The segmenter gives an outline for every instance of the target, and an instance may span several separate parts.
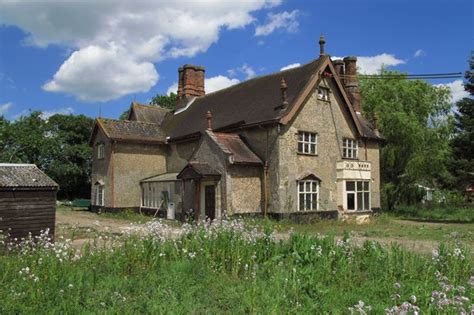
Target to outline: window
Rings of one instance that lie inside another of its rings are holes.
[[[345,138],[343,140],[343,158],[357,159],[358,157],[358,144],[357,140]]]
[[[318,99],[325,100],[325,101],[329,101],[329,89],[324,87],[318,87]]]
[[[313,210],[313,211],[318,209],[318,201],[319,185],[319,181],[315,180],[303,180],[298,182],[298,211],[309,211]]]
[[[104,185],[97,185],[96,188],[96,197],[95,204],[98,206],[104,206]]]
[[[97,158],[100,159],[104,159],[105,155],[105,148],[104,143],[103,145],[102,143],[97,145]]]
[[[317,134],[309,132],[304,132],[300,131],[299,133],[298,131],[298,151],[299,153],[312,154],[317,154]]]
[[[370,188],[369,181],[346,181],[346,196],[347,204],[346,209],[351,211],[358,210],[370,210]]]

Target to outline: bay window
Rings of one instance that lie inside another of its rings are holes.
[[[345,181],[346,201],[346,209],[350,211],[361,210],[370,210],[370,185],[369,181],[361,180],[356,181]]]

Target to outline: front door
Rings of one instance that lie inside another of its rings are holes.
[[[214,220],[215,218],[215,185],[205,185],[204,198],[205,217],[208,219]]]

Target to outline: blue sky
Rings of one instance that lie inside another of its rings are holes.
[[[117,118],[134,100],[145,103],[154,95],[168,93],[177,81],[177,67],[187,63],[206,66],[206,91],[212,91],[256,76],[275,72],[288,65],[307,63],[318,56],[319,50],[317,42],[321,33],[326,37],[326,52],[333,56],[358,55],[361,72],[374,73],[384,64],[392,69],[414,73],[436,73],[465,71],[470,53],[473,48],[474,12],[473,2],[468,0],[330,1],[281,1],[277,0],[215,1],[192,2],[188,1],[84,1],[65,3],[51,1],[19,2],[0,0],[0,114],[9,119],[15,119],[31,110],[39,110],[48,115],[58,112],[98,116],[100,108],[103,117]],[[465,96],[460,79],[429,81],[433,84],[445,84],[451,88],[454,100]]]

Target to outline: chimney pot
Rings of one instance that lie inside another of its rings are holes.
[[[288,87],[286,82],[284,78],[282,78],[280,83],[280,87],[282,99],[282,106],[281,104],[282,109],[283,109],[287,108],[288,104],[287,93],[287,87]]]
[[[324,50],[324,46],[326,42],[324,36],[321,34],[319,41],[320,49],[320,57],[324,56],[325,54]]]

